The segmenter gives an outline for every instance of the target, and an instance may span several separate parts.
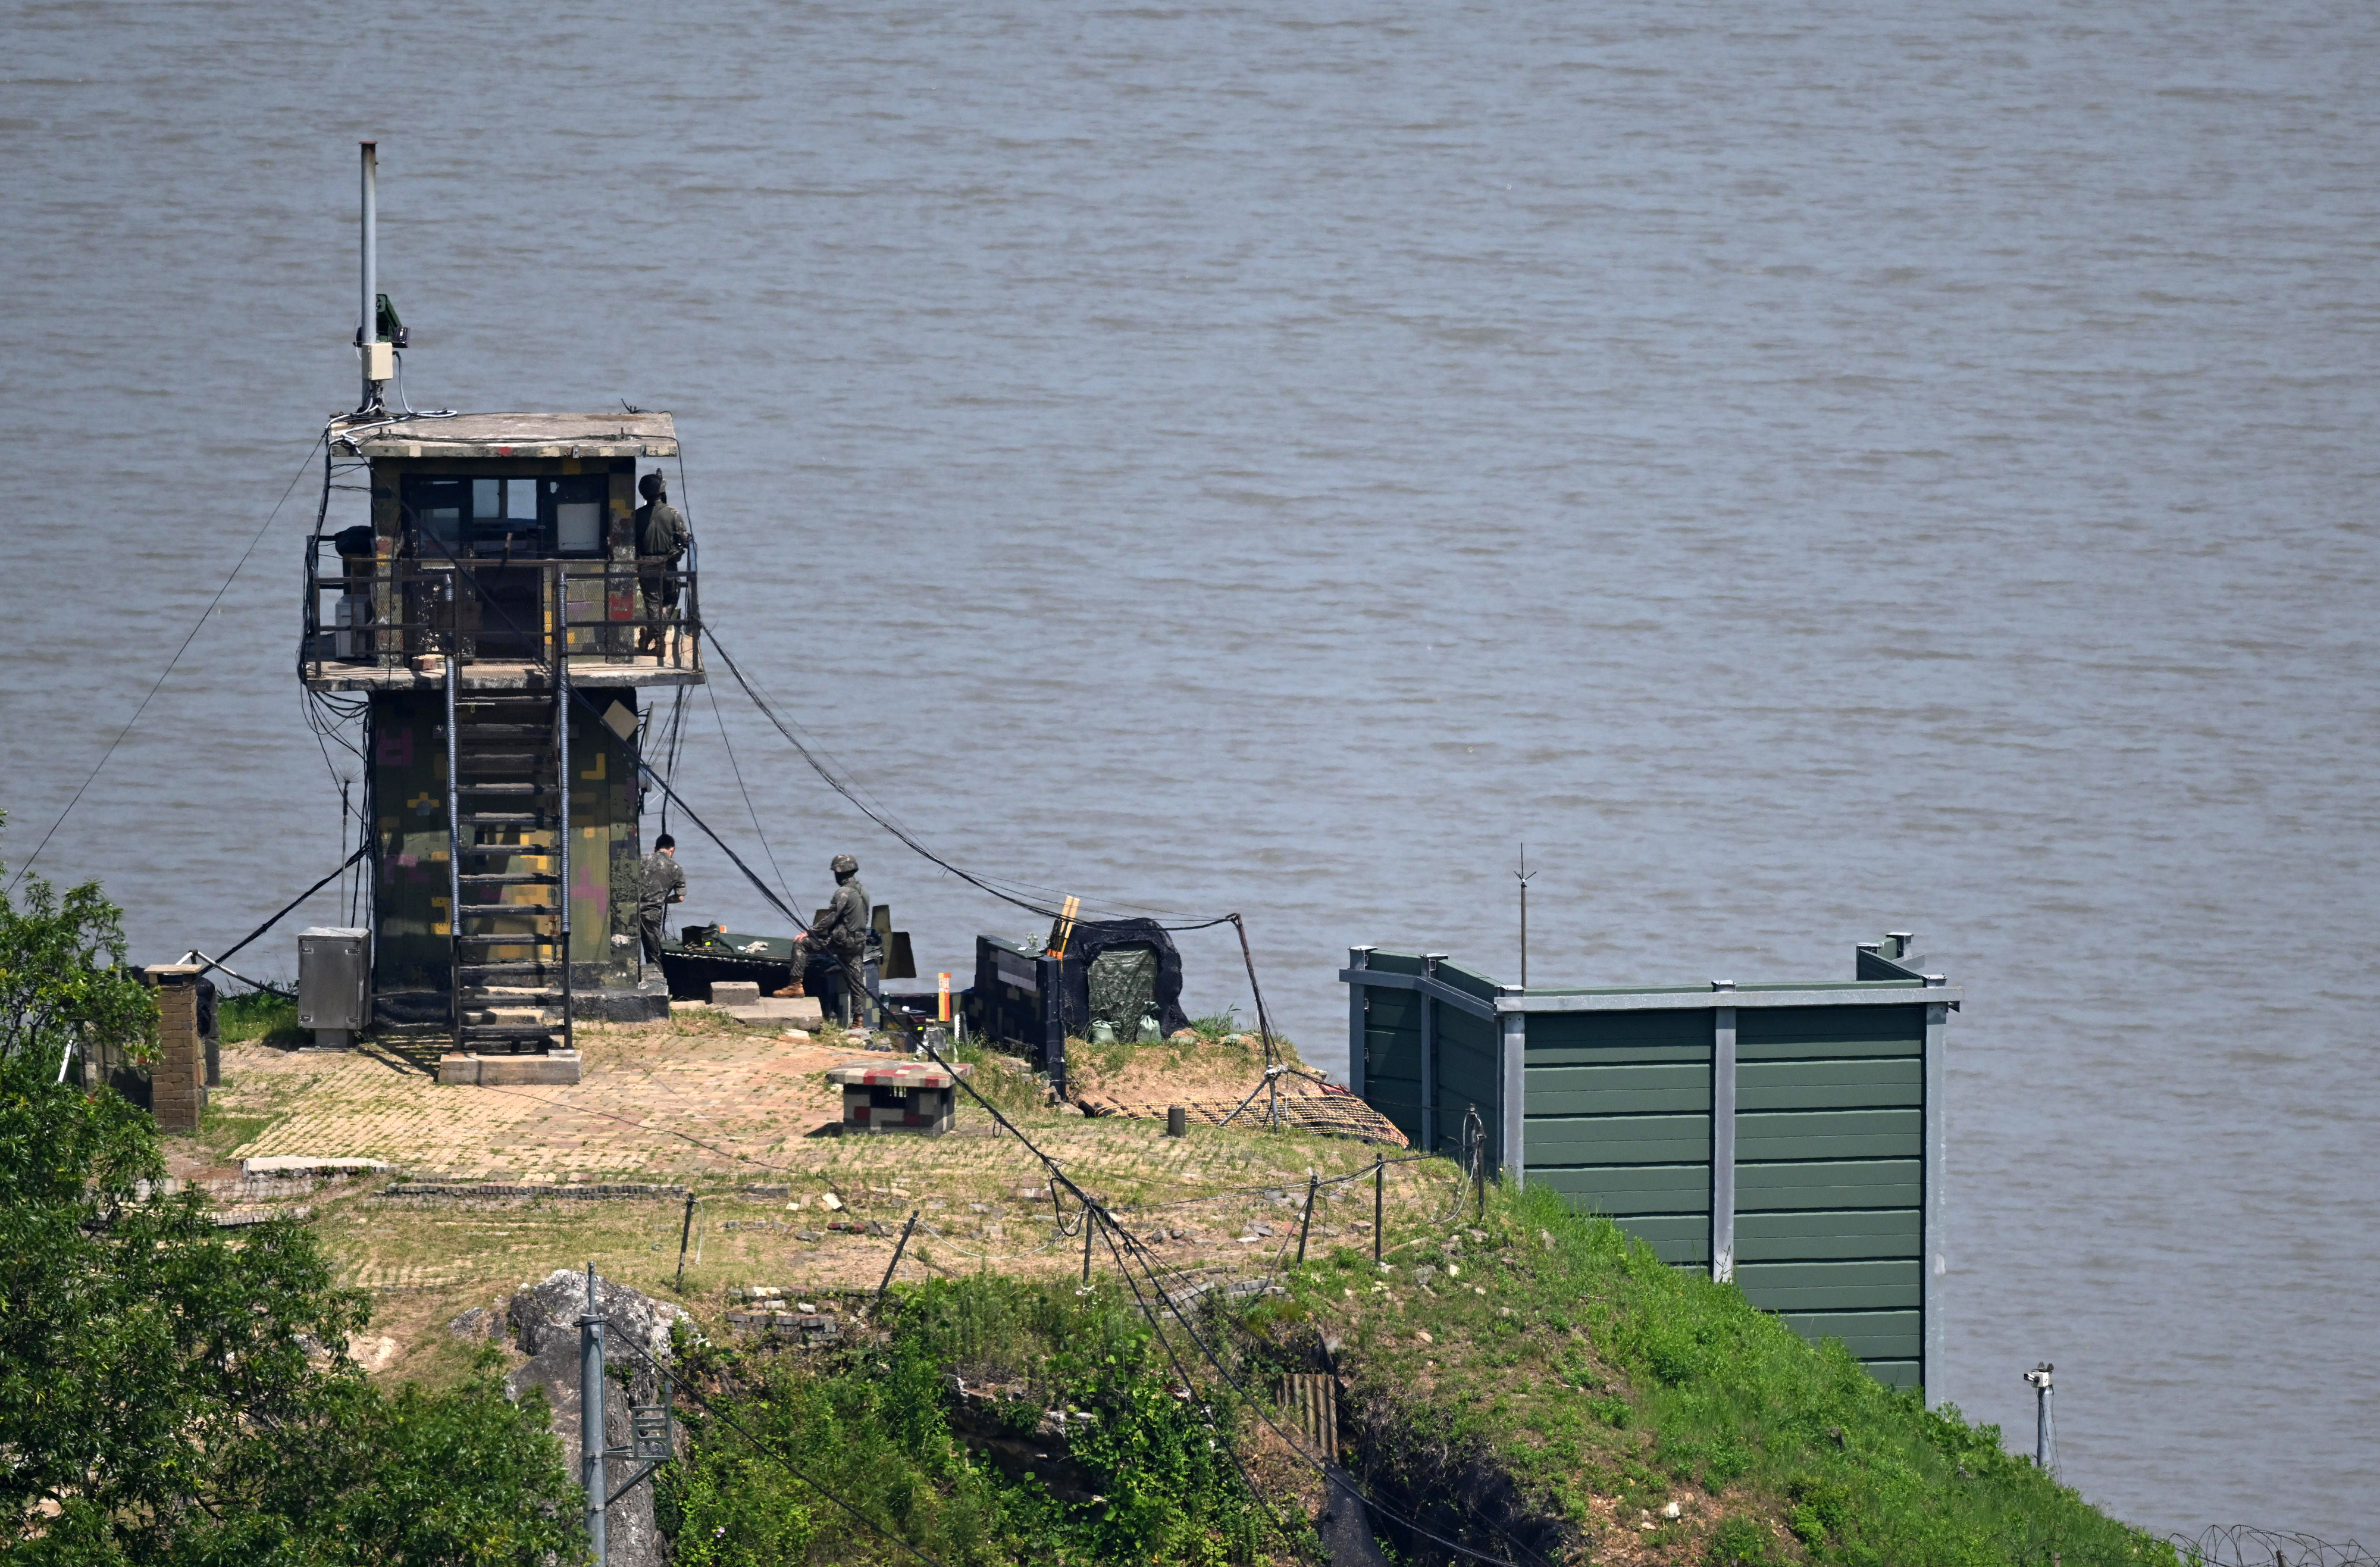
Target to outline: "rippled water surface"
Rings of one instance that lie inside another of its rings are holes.
[[[1258,7],[632,6],[11,6],[0,122],[0,406],[9,435],[0,759],[12,865],[40,839],[296,475],[298,486],[142,721],[41,857],[47,874],[104,877],[150,959],[232,940],[339,856],[336,786],[303,722],[291,666],[313,431],[351,393],[354,140],[382,140],[382,279],[415,331],[411,396],[467,407],[674,408],[720,635],[877,796],[954,859],[1101,902],[1247,914],[1272,1007],[1318,1059],[1343,1062],[1342,949],[1426,942],[1511,976],[1515,845],[1529,843],[1538,982],[1847,977],[1853,941],[1904,927],[1970,996],[1954,1025],[1950,1367],[1937,1395],[2029,1432],[2024,1367],[2056,1360],[2067,1477],[2125,1517],[2168,1529],[2222,1520],[2380,1535],[2371,1358],[2380,1330],[2374,1026],[2375,184],[2380,14],[2364,5],[1354,6],[1293,0]],[[1031,923],[900,851],[813,780],[731,692],[691,707],[685,785],[710,819],[750,830],[718,724],[799,896],[848,845],[933,967],[966,968],[974,932]],[[1247,1005],[1226,935],[1184,937],[1194,1003]],[[688,845],[696,913],[764,923],[715,850]]]

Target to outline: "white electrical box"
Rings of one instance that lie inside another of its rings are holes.
[[[376,341],[363,346],[359,351],[363,358],[365,378],[376,382],[391,380],[394,375],[394,346],[388,342]]]

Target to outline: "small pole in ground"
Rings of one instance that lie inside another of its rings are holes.
[[[1520,931],[1520,986],[1524,991],[1527,987],[1528,959],[1527,892],[1529,882],[1536,872],[1527,871],[1525,860],[1525,842],[1520,844],[1520,858],[1516,877],[1519,882]]]
[[[2053,1471],[2057,1463],[2052,1407],[2052,1363],[2042,1362],[2034,1370],[2024,1374],[2024,1379],[2036,1389],[2036,1467],[2045,1472]]]
[[[1297,1265],[1304,1266],[1306,1255],[1308,1235],[1318,1187],[1318,1174],[1309,1168],[1309,1188],[1302,1218],[1297,1254]]]
[[[1085,1238],[1082,1272],[1083,1283],[1087,1286],[1090,1281],[1093,1242],[1097,1232],[1097,1222],[1094,1211],[1087,1200],[1082,1220]]]
[[[876,1304],[880,1306],[911,1235],[918,1221],[919,1213],[914,1209],[896,1244],[896,1247],[875,1297]]]
[[[1376,1150],[1375,1181],[1374,1257],[1376,1264],[1382,1260],[1383,1252],[1384,1206],[1384,1155]]]
[[[690,1236],[691,1220],[694,1215],[697,1197],[689,1191],[686,1196],[682,1226],[681,1245],[674,1291],[683,1293],[683,1276]]]

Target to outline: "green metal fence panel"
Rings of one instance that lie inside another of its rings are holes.
[[[1752,1305],[1779,1313],[1808,1337],[1838,1337],[1886,1380],[1913,1379],[1923,1338],[1924,1007],[1912,1005],[1742,1008],[1738,1014],[1736,1206],[1739,1213],[1735,1279]]]
[[[1708,1009],[1541,1014],[1529,1017],[1524,1061],[1524,1139],[1526,1179],[1550,1186],[1579,1208],[1609,1215],[1674,1265],[1708,1266],[1710,1243],[1711,1063],[1712,1019]]]
[[[1855,982],[1513,991],[1451,961],[1360,949],[1346,978],[1361,994],[1366,1096],[1411,1136],[1434,1125],[1436,1152],[1457,1150],[1466,1111],[1477,1108],[1496,1164],[1555,1191],[1578,1209],[1609,1216],[1674,1265],[1708,1268],[1811,1339],[1837,1338],[1886,1383],[1920,1385],[1931,1325],[1927,1257],[1940,1254],[1927,1161],[1941,1153],[1938,1037],[1959,992],[1877,954],[1906,950],[1898,937],[1862,950]]]
[[[1414,992],[1370,987],[1365,992],[1366,1063],[1365,1087],[1366,1099],[1413,1142],[1420,1138],[1422,1097],[1421,998]],[[1374,954],[1376,960],[1394,954]]]
[[[1439,1007],[1436,1026],[1437,1112],[1435,1123],[1439,1152],[1459,1153],[1467,1111],[1475,1109],[1487,1134],[1490,1168],[1500,1166],[1500,1039],[1496,1022],[1442,1004]]]

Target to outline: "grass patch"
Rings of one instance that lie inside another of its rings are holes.
[[[255,1041],[279,1046],[302,1045],[311,1042],[311,1033],[298,1026],[297,1000],[263,991],[250,991],[234,995],[220,995],[216,1004],[218,1028],[224,1043]]]
[[[219,1160],[226,1160],[234,1149],[252,1140],[282,1117],[276,1113],[239,1113],[225,1111],[211,1103],[202,1111],[200,1129],[190,1141]]]
[[[1728,1285],[1671,1268],[1609,1221],[1573,1213],[1550,1191],[1493,1194],[1484,1221],[1448,1229],[1421,1277],[1412,1263],[1384,1271],[1344,1248],[1298,1274],[1266,1332],[1286,1345],[1300,1332],[1335,1336],[1375,1482],[1428,1503],[1425,1483],[1437,1471],[1502,1475],[1536,1512],[1560,1519],[1573,1549],[1606,1557],[1617,1545],[1660,1560],[1762,1564],[1800,1559],[1846,1567],[2045,1563],[2171,1563],[2169,1546],[2106,1516],[2001,1445],[1999,1431],[1876,1381],[1840,1343],[1811,1344]],[[1497,1519],[1472,1516],[1449,1500],[1432,1516],[1440,1531],[1481,1549],[1505,1551]],[[1676,1522],[1658,1516],[1670,1501],[1681,1503]]]

